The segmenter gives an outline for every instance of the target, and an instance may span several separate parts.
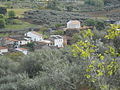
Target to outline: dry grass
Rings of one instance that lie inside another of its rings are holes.
[[[31,28],[39,27],[39,25],[30,24],[30,23],[19,20],[17,20],[15,21],[19,24],[12,24],[6,25],[6,29],[11,30],[18,30],[22,29]]]
[[[16,16],[21,17],[23,17],[24,12],[27,11],[32,10],[30,9],[7,9],[7,11],[14,11],[16,14]]]

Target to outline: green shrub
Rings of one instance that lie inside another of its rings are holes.
[[[86,5],[87,4],[92,5],[99,7],[103,7],[104,5],[104,0],[85,0]]]
[[[86,19],[85,22],[87,26],[95,26],[96,25],[96,21],[92,19]]]
[[[53,32],[53,34],[58,35],[64,35],[64,31],[62,30],[57,30]]]
[[[7,9],[4,7],[0,7],[0,14],[4,14],[4,16],[7,12]]]
[[[16,15],[14,11],[9,11],[8,13],[8,17],[12,19],[13,17],[14,19]]]
[[[0,18],[4,18],[5,17],[1,14],[0,13]]]
[[[5,28],[5,25],[6,23],[4,19],[0,19],[0,28]]]

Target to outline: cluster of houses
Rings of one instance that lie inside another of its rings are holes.
[[[22,35],[14,35],[7,37],[1,37],[0,40],[0,55],[5,54],[3,53],[7,53],[11,51],[17,51],[21,52],[26,55],[27,54],[29,53],[27,48],[23,48],[23,46],[27,45],[29,43],[33,42],[37,43],[37,46],[42,46],[40,45],[45,46],[58,48],[62,48],[66,45],[67,45],[69,40],[71,40],[70,37],[72,36],[68,35],[67,37],[67,34],[63,36],[59,35],[50,35],[48,39],[47,40],[43,38],[43,35],[37,32],[33,31],[30,31]],[[80,29],[84,29],[84,28],[86,29],[90,27],[81,27],[81,25],[80,21],[76,20],[70,20],[67,24],[67,28],[64,29],[66,33],[67,31],[67,30],[71,32],[70,30],[72,30],[72,33],[74,33],[73,31],[77,30],[78,32]],[[68,37],[70,38],[67,38]]]
[[[38,34],[40,33],[33,31],[29,31],[31,32],[28,32],[23,35],[16,35],[15,37],[15,35],[8,37],[1,37],[0,40],[0,44],[1,42],[2,46],[0,46],[0,53],[1,55],[5,53],[7,53],[12,50],[21,52],[26,55],[27,53],[28,55],[28,50],[29,49],[25,48],[20,47],[29,44],[27,43],[35,42],[40,43],[44,43],[44,45],[46,45],[50,47],[55,47],[60,48],[64,47],[64,40],[63,36],[57,35],[51,35],[48,40],[46,40],[44,39],[42,34]]]
[[[0,55],[5,54],[3,53],[8,53],[10,51],[17,51],[21,52],[26,55],[27,53],[28,55],[28,50],[27,48],[23,48],[22,46],[27,45],[27,44],[33,42],[37,42],[40,46],[40,44],[44,46],[46,45],[50,47],[55,47],[60,48],[64,47],[65,44],[66,46],[67,41],[66,43],[66,38],[63,37],[65,36],[55,35],[50,35],[50,37],[46,40],[44,39],[42,34],[39,33],[34,31],[31,31],[26,33],[23,35],[15,35],[7,37],[1,37],[0,40],[0,45],[1,43],[0,48]],[[81,28],[80,22],[76,20],[70,20],[67,24],[67,28],[70,29],[76,29],[74,28],[79,29]]]

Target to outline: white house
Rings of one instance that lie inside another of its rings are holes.
[[[51,34],[50,39],[52,43],[49,44],[49,46],[55,46],[59,48],[62,47],[64,47],[64,40],[62,36],[58,35],[52,35]]]
[[[15,50],[19,51],[26,55],[28,54],[28,50],[25,48],[16,48]]]
[[[1,47],[0,45],[0,54],[7,53],[8,52],[8,48],[4,47]]]
[[[32,41],[42,41],[43,39],[43,38],[42,34],[40,34],[34,31],[30,31],[32,32],[27,32],[25,35],[25,36],[30,37]]]
[[[19,42],[20,41],[12,38],[6,37],[5,39],[5,43],[8,44],[18,44]]]
[[[28,40],[24,38],[25,39],[19,39],[19,41],[18,45],[20,46],[21,45],[25,45],[31,42],[31,40]]]
[[[8,37],[6,38],[5,39],[5,44],[7,45],[11,45],[9,44],[14,45],[16,46],[14,47],[20,47],[20,45],[26,45],[26,44],[31,42],[32,41],[22,38],[24,39],[16,39]]]
[[[25,40],[20,40],[20,43],[18,44],[23,45],[25,45],[30,42]]]
[[[81,25],[80,26],[80,21],[76,20],[69,20],[71,21],[67,22],[67,28],[70,29],[80,29]]]
[[[14,47],[19,47],[20,45],[20,41],[9,37],[7,37],[3,40],[5,40],[5,45],[14,45]]]

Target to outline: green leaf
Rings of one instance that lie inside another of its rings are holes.
[[[88,79],[92,76],[88,74],[84,75],[87,77],[85,78],[89,78]]]
[[[108,71],[109,76],[110,75],[114,74],[113,73],[112,69],[111,71]]]

